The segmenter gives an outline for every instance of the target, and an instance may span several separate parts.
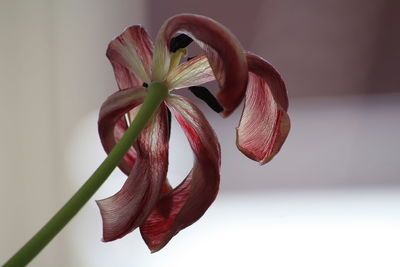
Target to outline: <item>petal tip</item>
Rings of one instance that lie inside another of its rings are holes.
[[[264,165],[269,162],[278,154],[286,140],[290,130],[290,120],[288,114],[281,109],[282,115],[279,124],[277,132],[273,140],[271,140],[270,149],[265,151],[258,151],[259,145],[255,150],[253,146],[248,146],[245,142],[241,142],[241,139],[239,135],[239,127],[236,127],[236,146],[246,157],[259,163],[260,166]]]

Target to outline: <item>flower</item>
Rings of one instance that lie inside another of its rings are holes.
[[[109,44],[107,55],[113,67],[119,91],[110,96],[101,107],[99,118],[99,133],[104,148],[108,154],[125,132],[131,119],[135,116],[146,94],[146,86],[154,82],[164,83],[171,92],[138,138],[135,144],[125,156],[119,167],[128,177],[121,190],[111,197],[97,201],[103,221],[103,241],[110,241],[120,238],[139,227],[143,238],[152,252],[156,251],[165,246],[174,235],[200,218],[215,199],[219,188],[220,172],[220,147],[215,133],[200,110],[186,98],[172,93],[172,90],[189,87],[193,93],[203,99],[215,110],[225,116],[230,115],[245,97],[245,105],[237,131],[237,146],[246,156],[263,164],[269,161],[280,149],[289,131],[288,103],[285,85],[278,72],[265,60],[253,54],[244,51],[238,41],[224,26],[209,18],[190,14],[181,14],[168,19],[160,29],[154,46],[145,30],[139,24],[129,27]],[[189,141],[195,157],[192,169],[182,183],[173,189],[169,184],[167,178],[170,120],[171,112],[175,117]],[[200,47],[204,53],[181,63],[181,58],[186,56],[186,48],[194,40]],[[198,85],[217,79],[220,89],[216,99],[204,88]]]

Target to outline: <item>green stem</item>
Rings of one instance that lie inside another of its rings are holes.
[[[107,157],[87,181],[83,185],[61,209],[11,258],[2,267],[18,267],[27,265],[63,228],[78,212],[83,206],[93,195],[104,182],[122,159],[152,116],[158,108],[161,103],[168,95],[168,88],[162,83],[155,82],[149,85],[148,92],[139,112],[124,135],[112,150]]]

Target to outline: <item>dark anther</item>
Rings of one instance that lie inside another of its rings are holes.
[[[172,120],[171,116],[171,112],[167,107],[167,111],[168,127],[168,135],[170,138],[171,126],[171,118]]]
[[[147,88],[148,86],[148,84],[144,82],[142,85],[143,87]]]
[[[187,61],[189,61],[193,59],[194,58],[195,58],[195,56],[193,57],[187,57]]]
[[[181,34],[177,36],[172,38],[170,42],[170,52],[176,52],[178,49],[187,47],[193,40],[192,38],[185,34]]]
[[[199,86],[191,86],[193,87],[189,87],[189,89],[194,95],[202,100],[212,109],[216,112],[219,113],[223,111],[223,108],[218,101],[214,96],[207,88]]]

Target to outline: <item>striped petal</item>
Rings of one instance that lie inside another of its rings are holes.
[[[148,246],[152,252],[157,251],[166,245],[173,236],[186,227],[198,220],[205,212],[214,200],[218,192],[220,175],[220,150],[218,141],[214,132],[204,116],[198,108],[183,97],[179,96],[172,96],[167,101],[168,106],[181,126],[188,139],[195,156],[194,166],[183,182],[177,187],[169,192],[165,192],[159,200],[155,208],[146,220],[140,227],[142,236]]]
[[[191,36],[204,50],[212,68],[214,75],[219,83],[220,89],[217,98],[224,108],[223,116],[228,116],[241,102],[244,96],[247,83],[248,75],[246,60],[239,42],[227,28],[212,19],[203,16],[188,14],[182,14],[173,17],[166,21],[160,30],[157,36],[153,61],[153,77],[157,80],[164,80],[167,74],[170,59],[169,47],[170,41],[177,32],[184,32]]]
[[[120,90],[141,86],[143,82],[150,83],[151,71],[151,66],[153,50],[153,44],[144,28],[138,25],[129,27],[120,35],[110,42],[106,53],[113,67],[117,83]]]
[[[96,201],[99,207],[103,221],[103,240],[107,242],[120,238],[132,231],[142,223],[148,216],[157,202],[161,193],[169,189],[166,179],[168,164],[168,138],[169,138],[166,106],[163,103],[160,108],[146,127],[141,133],[135,145],[137,153],[137,158],[133,168],[126,181],[120,191],[111,197],[101,200]]]
[[[196,86],[207,82],[215,80],[211,66],[210,66],[207,58],[205,55],[201,55],[194,58],[181,64],[175,69],[168,74],[167,78],[167,82],[170,88],[177,89],[181,88],[186,87]]]
[[[264,164],[272,159],[275,154],[278,153],[286,138],[290,129],[290,121],[287,113],[288,105],[287,91],[284,83],[279,73],[274,69],[272,65],[263,59],[253,54],[247,53],[247,58],[249,69],[249,80],[247,88],[244,108],[239,125],[237,129],[237,146],[242,153],[261,164]]]
[[[128,127],[127,122],[124,115],[136,107],[139,107],[143,101],[146,94],[145,88],[141,87],[128,89],[114,93],[104,102],[100,110],[98,125],[98,131],[103,147],[108,154],[119,140],[120,140]],[[134,164],[136,157],[136,150],[132,147],[124,157],[123,161],[119,164],[119,168],[126,174],[129,174]]]

